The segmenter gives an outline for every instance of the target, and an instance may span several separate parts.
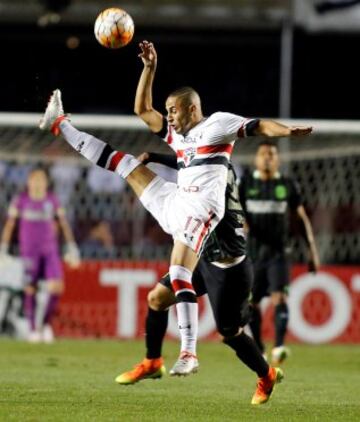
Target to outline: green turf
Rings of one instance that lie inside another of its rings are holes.
[[[160,380],[146,380],[133,386],[119,386],[114,383],[115,376],[139,361],[143,353],[143,344],[139,342],[89,341],[60,341],[53,345],[30,345],[20,342],[0,340],[0,421],[176,421],[355,421],[360,420],[360,366],[358,346],[292,346],[293,357],[285,365],[285,381],[277,387],[269,403],[260,407],[251,407],[250,402],[255,386],[255,376],[237,361],[232,351],[218,343],[201,343],[198,350],[201,368],[199,373],[186,378],[172,378],[167,376]],[[170,342],[165,345],[165,356],[169,367],[177,356],[178,344]]]

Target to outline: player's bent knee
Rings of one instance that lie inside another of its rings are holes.
[[[222,342],[226,344],[229,344],[233,342],[231,341],[244,332],[244,328],[243,327],[239,327],[235,330],[228,331],[223,333],[225,334],[221,334],[222,336]]]
[[[230,339],[240,334],[243,330],[243,328],[238,326],[233,326],[231,327],[218,327],[218,331],[221,336],[222,336],[224,344],[227,341],[225,340]]]
[[[152,309],[156,311],[162,311],[167,309],[168,305],[168,304],[164,297],[161,295],[155,290],[151,290],[148,295],[147,298],[148,306]]]

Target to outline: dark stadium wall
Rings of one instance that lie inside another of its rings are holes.
[[[92,27],[65,27],[60,25],[44,29],[29,25],[16,26],[3,24],[0,28],[0,40],[2,46],[0,80],[1,88],[0,111],[42,111],[45,100],[52,88],[59,87],[63,90],[66,108],[71,112],[98,113],[132,113],[133,99],[138,76],[142,67],[139,59],[137,43],[143,39],[155,41],[159,55],[158,73],[155,88],[155,106],[161,110],[167,93],[180,85],[193,85],[203,97],[206,114],[219,109],[251,116],[277,116],[279,97],[280,32],[276,30],[252,31],[237,31],[215,30],[201,31],[136,28],[135,40],[123,50],[109,51],[98,45],[92,33]],[[354,59],[360,36],[312,35],[297,30],[295,40],[293,86],[293,117],[332,118],[360,118],[360,110],[354,105],[359,93],[358,76],[360,72],[360,64]],[[76,49],[67,47],[68,37],[77,37],[81,43]]]

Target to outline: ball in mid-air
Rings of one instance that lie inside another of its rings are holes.
[[[130,15],[122,9],[118,8],[110,8],[101,12],[98,16],[95,22],[94,31],[96,38],[101,45],[107,48],[115,49],[126,46],[132,39],[134,32],[134,22]]]

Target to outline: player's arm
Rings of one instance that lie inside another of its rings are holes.
[[[18,210],[14,204],[11,204],[9,208],[8,215],[8,216],[4,225],[3,230],[1,236],[0,253],[1,255],[5,255],[8,253],[9,245],[11,241],[14,230],[15,229],[18,216]]]
[[[302,225],[302,231],[309,248],[309,271],[316,273],[320,266],[320,261],[318,251],[316,245],[311,223],[308,217],[303,205],[299,205],[296,210],[296,213],[299,218]]]
[[[171,154],[164,154],[149,152],[144,152],[137,157],[137,159],[145,165],[151,162],[161,164],[174,169],[177,169],[177,159],[175,155]]]
[[[312,127],[308,126],[287,126],[272,120],[267,120],[259,119],[256,126],[253,131],[253,135],[258,136],[276,137],[291,136],[302,136],[310,134],[312,131]]]
[[[66,252],[64,258],[69,264],[73,266],[77,266],[80,262],[80,253],[76,243],[74,235],[63,208],[58,208],[56,213],[59,225],[65,241],[66,243]]]
[[[146,41],[139,44],[141,51],[139,56],[142,60],[144,65],[138,84],[136,92],[134,108],[134,112],[145,122],[152,132],[157,133],[161,131],[163,127],[163,115],[153,108],[152,92],[153,88],[153,83],[156,71],[157,63],[157,54],[153,44]]]
[[[218,139],[223,139],[224,135],[229,137],[231,140],[234,136],[238,139],[251,136],[281,137],[286,136],[301,136],[310,134],[312,130],[312,127],[302,126],[297,127],[293,126],[286,126],[272,120],[266,120],[254,118],[247,118],[230,113],[218,112],[217,115],[218,121],[222,128],[222,132],[221,137],[215,138],[215,144]]]
[[[57,211],[57,216],[59,224],[60,227],[66,243],[75,243],[75,239],[70,225],[66,217],[65,212],[63,208],[59,208]]]
[[[5,256],[8,252],[9,247],[16,224],[16,218],[12,217],[8,217],[4,225],[1,238],[0,250],[0,254]]]

